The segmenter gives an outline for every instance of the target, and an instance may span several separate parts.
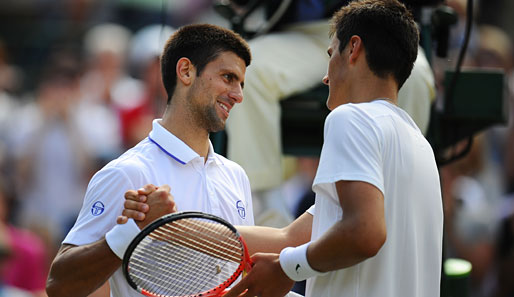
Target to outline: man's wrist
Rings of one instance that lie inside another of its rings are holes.
[[[310,242],[297,247],[288,247],[282,250],[279,257],[281,267],[285,273],[288,277],[295,281],[302,281],[308,278],[325,274],[315,270],[309,265],[307,258],[307,249],[310,243]]]
[[[105,236],[106,241],[112,251],[121,259],[123,259],[126,250],[130,244],[133,239],[139,234],[140,230],[139,228],[133,219],[129,219],[126,224],[118,224],[111,229]]]

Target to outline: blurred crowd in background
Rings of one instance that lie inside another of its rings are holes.
[[[0,296],[46,296],[44,288],[49,265],[67,231],[71,228],[80,209],[88,181],[97,170],[145,137],[151,128],[151,120],[160,117],[165,108],[166,96],[160,80],[159,55],[166,39],[174,29],[189,23],[211,23],[229,27],[229,22],[214,11],[213,0],[1,0],[0,9]],[[508,123],[490,128],[476,135],[470,153],[463,158],[440,168],[445,208],[445,256],[466,259],[472,263],[471,285],[473,297],[497,296],[514,297],[514,137],[512,99],[514,95],[514,2],[507,0],[473,1],[476,7],[471,41],[464,66],[501,68],[505,73],[505,93],[510,119]],[[312,203],[313,195],[310,186],[316,172],[317,158],[296,155],[289,169],[284,171],[282,184],[272,190],[277,203],[256,209],[256,221],[288,223]],[[432,64],[438,92],[442,92],[442,72],[453,67],[463,39],[466,5],[466,0],[449,0],[445,2],[459,14],[459,23],[451,27],[448,58],[432,57]],[[279,204],[288,212],[279,220],[269,220],[270,213],[266,207]],[[97,296],[107,296],[103,290]]]

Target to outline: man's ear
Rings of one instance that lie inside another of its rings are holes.
[[[362,39],[357,35],[353,35],[350,39],[348,45],[349,43],[349,59],[350,63],[355,63],[360,54],[363,53],[363,46]]]
[[[196,68],[188,58],[183,57],[179,59],[176,65],[176,72],[178,80],[182,82],[183,84],[187,86],[191,84],[194,79],[196,75]]]

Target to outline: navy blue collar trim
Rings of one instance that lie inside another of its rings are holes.
[[[148,135],[148,139],[161,149],[161,150],[169,156],[176,160],[178,162],[184,165],[186,164],[186,163],[176,157],[167,151],[149,136]]]

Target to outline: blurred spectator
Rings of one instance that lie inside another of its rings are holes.
[[[501,126],[491,128],[475,137],[472,149],[463,159],[443,167],[441,171],[441,175],[445,205],[445,229],[449,256],[460,257],[470,261],[473,266],[471,275],[472,285],[472,296],[480,297],[499,296],[512,296],[511,280],[514,262],[509,260],[512,256],[514,233],[510,226],[510,208],[505,207],[511,199],[503,197],[505,192],[505,174],[511,164],[509,160],[513,153],[512,146],[508,144],[508,134],[511,129]],[[466,66],[482,69],[494,68],[504,71],[507,77],[512,71],[512,42],[505,32],[499,28],[488,25],[481,25],[476,28],[474,45],[466,60]],[[509,105],[512,100],[512,93],[504,92]]]
[[[85,149],[87,143],[94,141],[83,136],[76,123],[74,114],[76,110],[79,97],[79,74],[76,64],[76,60],[60,53],[56,53],[56,58],[49,61],[49,67],[42,76],[35,95],[35,100],[24,105],[13,116],[10,138],[12,142],[12,154],[15,161],[16,174],[14,179],[19,203],[15,218],[17,223],[36,231],[45,239],[49,246],[50,252],[57,248],[60,242],[73,223],[80,208],[87,181],[86,174],[89,170],[90,159]]]
[[[316,174],[319,163],[319,157],[314,157],[302,156],[297,158],[296,159],[296,174],[285,182],[282,188],[283,196],[288,209],[292,217],[296,218],[303,214],[310,206],[314,204],[314,193],[312,190],[312,183]]]
[[[0,40],[0,93],[8,93],[12,94],[18,92],[21,86],[21,71],[16,66],[11,64],[10,58],[6,47],[3,41],[4,40]]]
[[[21,76],[20,71],[14,66],[10,64],[7,49],[0,39],[0,174],[3,173],[7,165],[7,136],[9,124],[12,112],[16,109],[17,103],[13,93],[19,91]]]
[[[131,148],[148,135],[151,129],[151,124],[153,119],[163,114],[167,99],[165,90],[160,75],[160,61],[159,57],[165,42],[169,36],[173,33],[174,29],[168,26],[156,25],[152,25],[146,27],[135,33],[130,43],[129,62],[132,70],[133,76],[141,80],[143,84],[141,97],[135,105],[120,108],[121,127],[121,131],[124,148]]]
[[[142,82],[128,76],[126,62],[128,47],[131,35],[129,30],[118,24],[107,23],[95,26],[88,31],[84,39],[84,45],[86,64],[86,70],[80,82],[80,87],[82,96],[77,111],[79,127],[84,131],[86,139],[93,140],[86,142],[86,146],[98,163],[96,169],[100,168],[109,161],[118,156],[122,149],[122,145],[119,112],[120,108],[127,108],[137,106],[142,98]]]
[[[478,9],[477,9],[479,13],[478,17],[479,23],[484,24],[491,24],[503,28],[508,34],[510,36],[514,39],[514,18],[512,17],[512,13],[514,10],[514,1],[510,0],[481,0],[477,1],[479,5]]]
[[[508,114],[509,120],[508,126],[500,125],[488,129],[484,134],[486,138],[484,144],[487,148],[484,164],[485,169],[480,177],[482,183],[486,188],[488,195],[502,196],[512,190],[509,189],[514,179],[514,154],[512,138],[514,133],[513,126],[514,106],[514,92],[506,83],[504,95],[506,102],[505,110]],[[513,71],[513,42],[509,36],[500,28],[489,25],[479,25],[477,29],[478,38],[475,52],[471,66],[483,69],[495,69],[504,72],[507,83]]]
[[[471,297],[488,297],[494,285],[491,281],[494,266],[495,234],[498,222],[495,211],[495,206],[499,198],[493,196],[487,192],[483,185],[477,177],[484,169],[486,165],[484,135],[475,136],[471,151],[464,158],[442,167],[440,172],[445,215],[446,258],[454,257],[466,259],[472,263],[471,280]],[[466,143],[460,143],[460,147]]]
[[[513,47],[511,39],[504,30],[498,27],[490,25],[480,25],[476,28],[478,36],[477,45],[474,62],[475,62],[476,66],[484,68],[499,68],[505,70],[506,74],[508,75],[513,66]]]
[[[514,283],[511,278],[514,274],[514,195],[507,198],[502,206],[503,215],[500,217],[501,221],[499,226],[497,243],[496,266],[497,271],[495,276],[496,284],[494,292],[491,296],[494,297],[509,297],[514,296]]]
[[[496,68],[504,71],[508,83],[505,95],[507,100],[509,116],[509,122],[508,127],[494,127],[486,132],[487,142],[491,148],[491,153],[486,161],[489,166],[497,166],[499,173],[495,176],[490,176],[489,181],[496,179],[500,181],[500,186],[492,186],[486,191],[489,195],[499,188],[502,194],[508,193],[494,204],[497,210],[495,214],[498,221],[497,235],[495,243],[495,268],[493,292],[490,296],[499,297],[507,297],[514,296],[514,285],[512,281],[514,270],[514,198],[512,194],[514,190],[514,152],[513,148],[514,142],[514,94],[512,86],[514,45],[512,40],[503,29],[489,25],[480,25],[477,30],[479,37],[474,66],[482,68]]]
[[[500,28],[489,25],[480,25],[477,30],[480,36],[474,61],[474,66],[482,68],[496,68],[504,71],[507,84],[505,93],[507,104],[506,108],[509,115],[509,123],[508,127],[495,127],[488,132],[490,141],[494,149],[492,159],[496,164],[501,167],[505,178],[501,181],[506,183],[507,192],[511,193],[514,192],[514,149],[513,151],[514,144],[514,46],[513,40],[509,37],[505,31]]]
[[[194,23],[199,14],[212,7],[212,0],[168,0],[163,2],[162,0],[117,0],[119,19],[120,23],[124,24],[133,31],[137,31],[149,25],[161,22],[175,26],[180,26],[184,24]]]
[[[39,237],[29,231],[18,228],[11,224],[7,219],[10,208],[11,198],[11,192],[4,180],[0,175],[0,297],[4,296],[9,297],[23,296],[40,297],[46,296],[45,291],[45,285],[48,269],[47,254],[43,243]]]
[[[24,83],[27,88],[33,89],[35,85],[47,58],[51,56],[54,51],[68,47],[78,52],[80,48],[80,41],[86,27],[97,21],[95,19],[105,15],[104,11],[108,10],[107,4],[114,1],[88,0],[75,0],[71,1],[65,0],[1,0],[0,5],[0,35],[5,41],[11,54],[12,62],[24,70]]]
[[[7,232],[6,227],[0,224],[0,275],[5,270],[4,266],[6,261],[8,261],[11,255],[11,251],[7,236]],[[5,283],[3,277],[0,276],[0,297],[36,297],[28,291],[15,287]]]

